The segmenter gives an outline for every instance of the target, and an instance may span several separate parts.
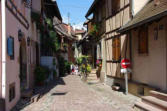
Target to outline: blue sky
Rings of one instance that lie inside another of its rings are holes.
[[[86,21],[85,16],[86,13],[94,0],[56,0],[58,4],[63,20],[63,21],[67,23],[68,19],[68,12],[70,15],[70,21],[71,25],[73,25],[75,27],[80,28],[82,26],[83,22],[85,22]]]

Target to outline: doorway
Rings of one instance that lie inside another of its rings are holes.
[[[20,84],[21,92],[26,89],[27,89],[27,56],[26,43],[24,39],[21,43],[19,52],[20,58]]]

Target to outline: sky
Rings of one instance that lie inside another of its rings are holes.
[[[58,4],[61,15],[63,19],[63,22],[68,23],[68,14],[70,17],[70,24],[75,28],[82,28],[83,26],[83,24],[86,20],[85,16],[89,8],[93,2],[95,0],[56,0]]]

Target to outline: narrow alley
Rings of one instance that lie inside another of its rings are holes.
[[[0,111],[167,111],[167,0],[0,0]]]
[[[67,76],[62,78],[57,81],[56,85],[50,90],[42,97],[40,98],[38,102],[35,102],[27,106],[23,107],[19,106],[21,108],[19,109],[12,110],[15,111],[19,110],[24,111],[134,111],[132,107],[137,99],[138,101],[138,98],[131,95],[125,96],[125,95],[121,93],[119,94],[115,92],[115,93],[110,90],[109,90],[108,86],[104,86],[102,83],[89,85],[80,80],[82,79],[78,76],[73,75],[69,75]]]

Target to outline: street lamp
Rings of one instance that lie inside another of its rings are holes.
[[[19,42],[22,40],[23,36],[23,31],[22,33],[21,29],[19,29],[18,34],[18,38]]]

